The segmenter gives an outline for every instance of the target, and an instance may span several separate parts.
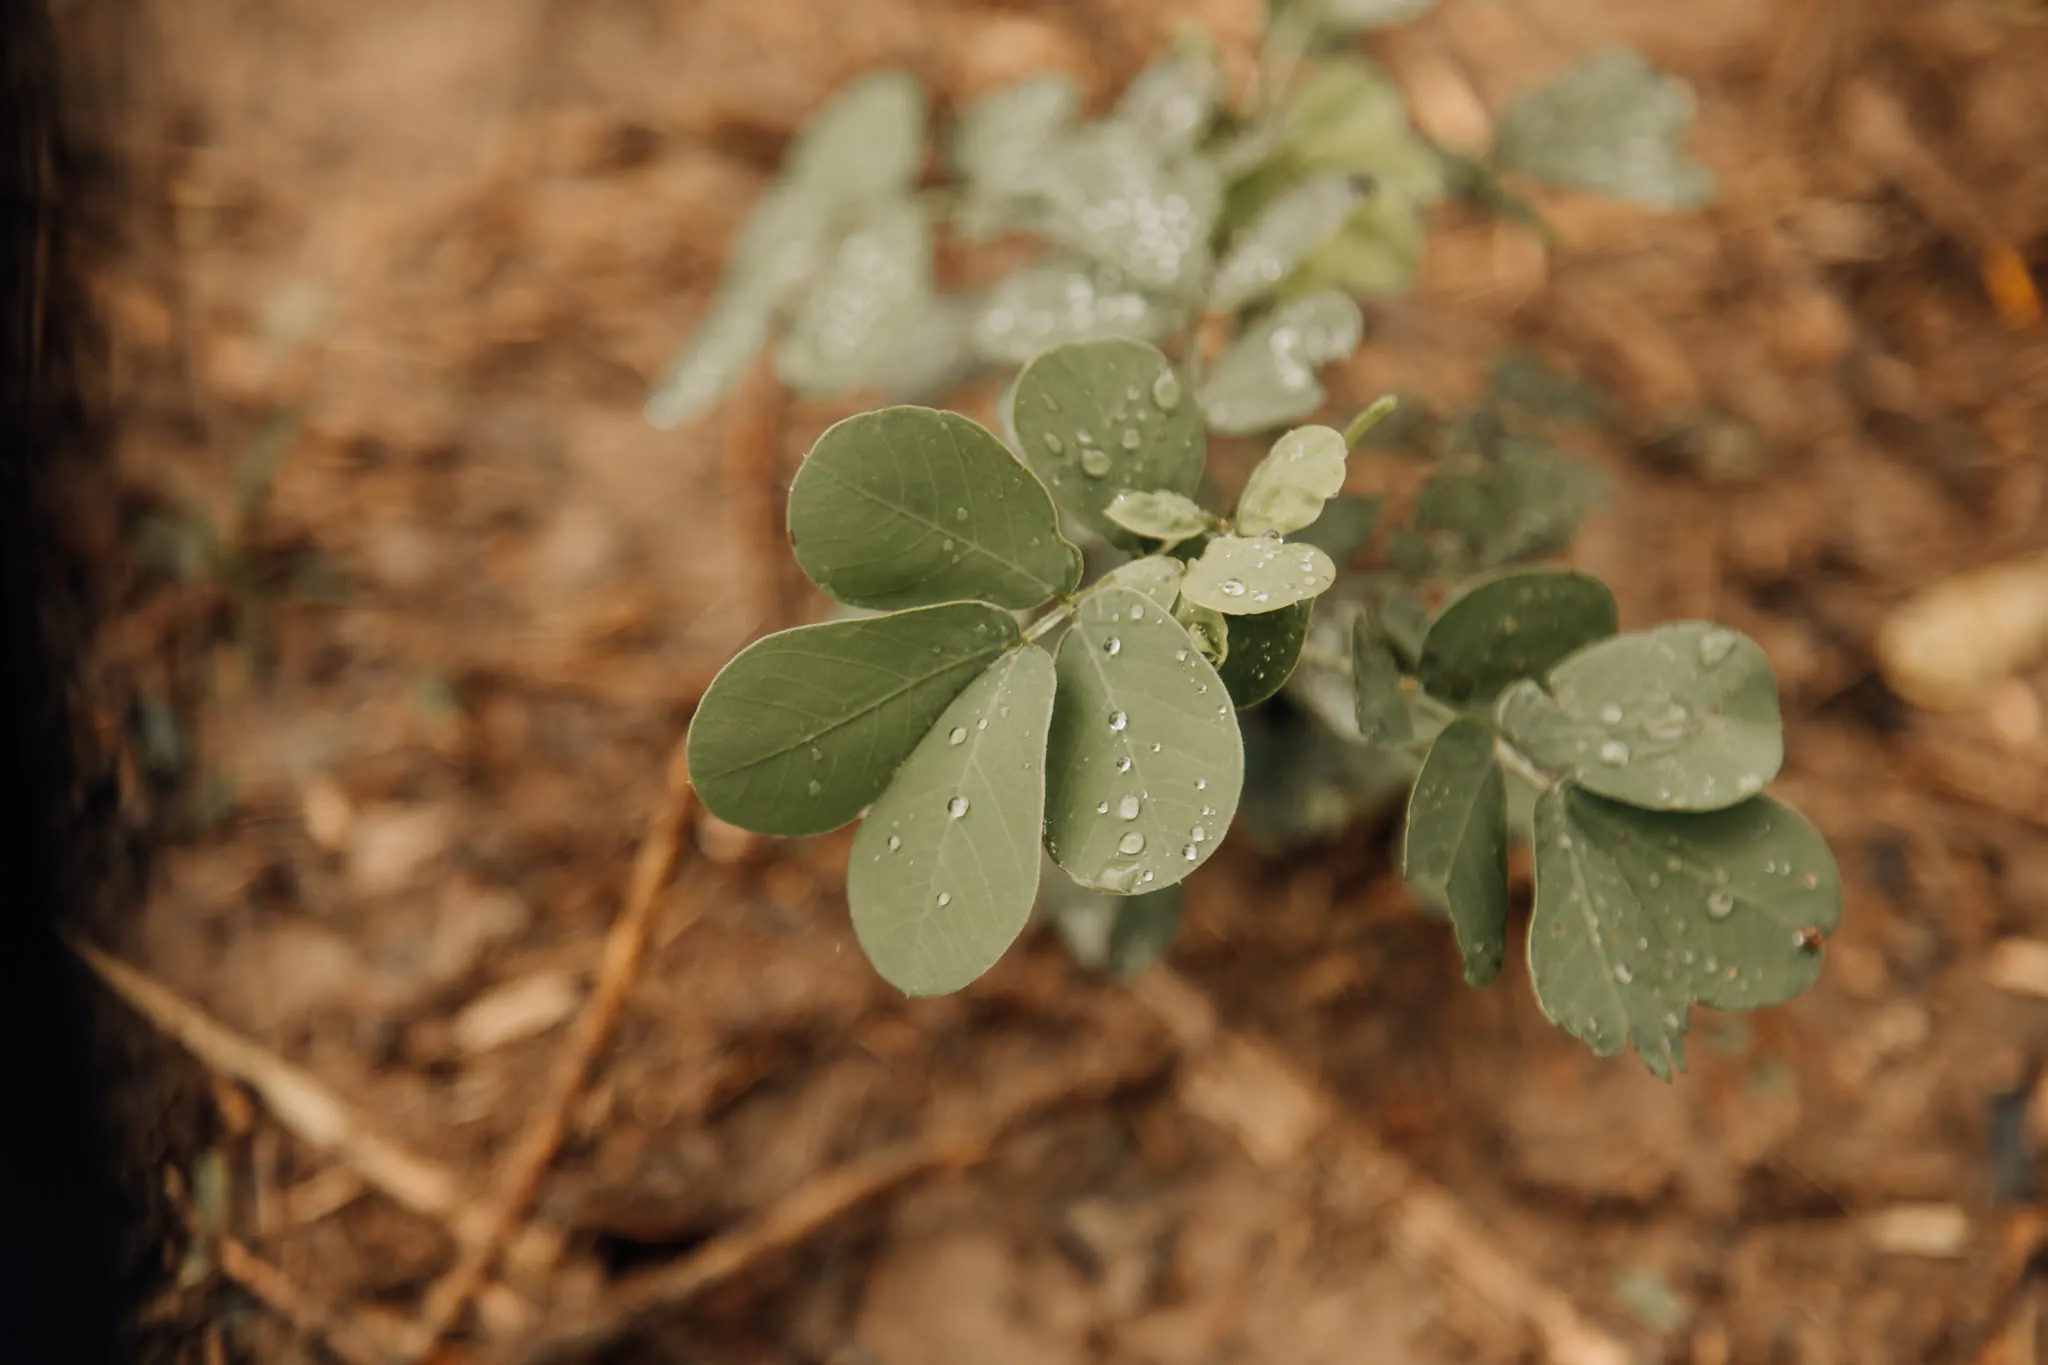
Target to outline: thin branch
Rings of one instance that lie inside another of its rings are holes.
[[[324,1302],[294,1283],[282,1270],[261,1258],[234,1237],[223,1235],[214,1240],[213,1249],[221,1272],[290,1323],[300,1334],[323,1343],[329,1352],[351,1365],[384,1365],[391,1359],[394,1342],[389,1328],[345,1309]]]
[[[458,1319],[489,1271],[503,1241],[528,1208],[567,1131],[570,1110],[582,1093],[591,1067],[611,1035],[642,956],[652,909],[674,868],[694,804],[687,767],[685,742],[679,740],[670,755],[665,802],[637,855],[624,907],[608,933],[597,983],[564,1050],[551,1094],[527,1125],[504,1164],[494,1200],[484,1216],[483,1235],[462,1248],[453,1267],[427,1293],[408,1357],[416,1361],[429,1355]]]

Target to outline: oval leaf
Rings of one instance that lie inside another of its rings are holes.
[[[1183,396],[1180,378],[1164,355],[1148,344],[1123,339],[1062,345],[1037,356],[1020,375],[1014,415],[1024,460],[1044,479],[1061,505],[1117,545],[1132,546],[1136,539],[1106,516],[1107,506],[1120,490],[1167,491],[1191,497],[1200,485],[1206,443],[1198,411]]]
[[[1226,616],[1182,598],[1173,608],[1174,617],[1187,632],[1205,659],[1220,671],[1228,661],[1231,637]]]
[[[1172,53],[1152,62],[1133,78],[1116,105],[1111,117],[1133,128],[1159,154],[1169,159],[1191,150],[1211,126],[1225,93],[1223,73],[1213,55],[1200,49]]]
[[[1335,582],[1335,567],[1330,558],[1315,546],[1262,537],[1219,536],[1208,543],[1201,558],[1189,567],[1181,588],[1186,599],[1229,615],[1256,615],[1312,598],[1327,590]]]
[[[1618,628],[1618,607],[1610,590],[1597,579],[1570,572],[1532,572],[1507,575],[1476,585],[1448,602],[1435,616],[1424,639],[1417,677],[1428,694],[1455,705],[1492,701],[1510,682],[1542,675],[1579,648],[1613,635]]]
[[[778,369],[785,382],[802,397],[822,397],[884,381],[891,363],[932,308],[932,236],[924,213],[912,200],[883,202],[867,220],[845,237],[799,307],[778,353]]]
[[[1780,1004],[1810,987],[1819,976],[1821,939],[1840,921],[1840,876],[1823,839],[1799,813],[1766,797],[1706,815],[1675,816],[1642,811],[1561,786],[1539,798],[1535,818],[1535,902],[1528,943],[1531,976],[1546,1016],[1605,1056],[1632,1042],[1649,1070],[1667,1080],[1684,1066],[1682,1043],[1691,1002],[1740,1011]]]
[[[1310,176],[1268,203],[1248,226],[1234,236],[1230,250],[1219,265],[1207,300],[1212,310],[1234,312],[1277,291],[1280,283],[1344,226],[1366,198],[1350,175],[1326,171]]]
[[[1021,636],[1012,616],[981,603],[954,603],[875,617],[797,627],[758,639],[728,662],[707,689],[688,732],[687,757],[693,784],[709,812],[731,824],[766,834],[803,835],[826,832],[850,821],[885,789],[896,769],[953,699]]]
[[[906,406],[863,413],[836,423],[820,437],[791,484],[787,521],[795,557],[807,576],[834,598],[853,605],[885,609],[972,598],[1014,609],[1026,609],[1074,589],[1081,572],[1081,552],[1059,535],[1056,511],[1043,485],[990,432],[960,414]]]
[[[974,332],[975,349],[986,359],[1021,365],[1050,347],[1085,341],[1118,338],[1153,341],[1172,331],[1177,313],[1142,293],[1114,284],[1101,270],[1054,263],[1030,267],[998,282],[976,317]]]
[[[1455,720],[1433,741],[1409,799],[1403,846],[1403,876],[1413,891],[1430,906],[1448,915],[1456,936],[1468,985],[1483,988],[1497,977],[1504,957],[1508,892],[1507,867],[1507,807],[1504,775],[1495,754],[1492,730],[1475,720]]]
[[[1313,611],[1312,602],[1302,601],[1273,612],[1235,616],[1227,626],[1228,652],[1218,670],[1235,705],[1241,709],[1257,705],[1277,693],[1292,674],[1300,658]]]
[[[1322,291],[1282,305],[1239,334],[1223,352],[1201,390],[1200,404],[1211,429],[1223,434],[1248,434],[1272,429],[1316,411],[1327,397],[1315,374],[1317,367],[1348,355],[1359,343],[1364,325],[1357,304],[1339,291]]]
[[[949,151],[953,167],[965,181],[998,188],[1015,180],[1016,175],[1073,123],[1081,107],[1081,92],[1070,74],[1054,72],[1017,83],[984,96],[961,111],[952,135]]]
[[[1288,432],[1279,439],[1252,473],[1237,506],[1236,525],[1241,535],[1254,536],[1270,532],[1284,535],[1306,528],[1319,518],[1327,501],[1340,493],[1345,479],[1348,448],[1342,434],[1326,426],[1307,426]]]
[[[992,968],[1027,925],[1037,892],[1045,792],[1043,764],[1054,694],[1054,661],[1042,650],[1029,644],[1004,656],[958,695],[907,758],[859,828],[848,864],[847,894],[855,931],[865,954],[885,979],[909,996],[940,995],[961,989]]]
[[[1693,111],[1693,96],[1685,82],[1662,74],[1632,50],[1612,49],[1594,54],[1551,85],[1524,96],[1508,109],[1501,121],[1495,153],[1500,164],[1553,183],[1677,209],[1702,207],[1714,199],[1714,176],[1683,153],[1682,142]]]
[[[1361,736],[1367,743],[1384,746],[1406,744],[1413,736],[1413,724],[1402,688],[1400,668],[1392,650],[1367,613],[1361,612],[1354,621],[1351,639],[1352,679],[1355,716]]]
[[[1219,519],[1191,499],[1174,492],[1122,490],[1115,495],[1105,509],[1105,516],[1112,522],[1133,534],[1170,543],[1186,540],[1214,529],[1220,524]]]
[[[1057,654],[1058,690],[1048,750],[1047,848],[1060,866],[1085,887],[1122,894],[1160,890],[1181,881],[1212,854],[1235,814],[1243,775],[1243,748],[1224,685],[1179,624],[1155,602],[1127,588],[1097,589],[1083,603]]]
[[[784,176],[787,181],[820,198],[839,204],[903,194],[914,185],[924,165],[927,105],[922,86],[913,74],[900,68],[874,71],[848,84],[812,117],[786,155]]]
[[[1185,566],[1179,560],[1163,555],[1153,555],[1133,560],[1110,571],[1097,584],[1098,589],[1117,587],[1135,590],[1149,597],[1163,610],[1171,610],[1177,598]]]
[[[1548,693],[1531,682],[1516,683],[1501,695],[1496,712],[1503,732],[1542,770],[1569,775],[1589,791],[1652,810],[1713,811],[1754,797],[1776,775],[1784,759],[1778,693],[1768,660],[1759,646],[1743,635],[1710,622],[1677,622],[1600,641],[1566,658],[1548,674]]]

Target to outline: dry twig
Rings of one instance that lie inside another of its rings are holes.
[[[220,1236],[213,1246],[221,1273],[244,1288],[307,1337],[322,1342],[330,1352],[351,1365],[382,1365],[392,1357],[392,1327],[320,1300],[297,1286],[282,1270],[264,1260],[232,1236]]]
[[[674,868],[693,806],[684,742],[678,741],[670,756],[665,802],[637,855],[625,904],[607,937],[596,986],[575,1025],[550,1094],[520,1136],[504,1164],[491,1205],[481,1213],[483,1236],[462,1246],[454,1266],[428,1289],[408,1357],[416,1361],[429,1355],[459,1317],[489,1271],[502,1242],[527,1209],[566,1132],[571,1108],[581,1094],[591,1067],[613,1031],[642,954],[652,909]]]

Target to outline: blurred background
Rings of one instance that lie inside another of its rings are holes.
[[[1440,145],[1482,145],[1503,108],[1600,47],[1629,47],[1694,90],[1689,149],[1718,180],[1704,209],[1664,212],[1597,195],[1531,191],[1546,228],[1442,203],[1413,281],[1368,303],[1364,346],[1323,375],[1337,420],[1388,390],[1451,410],[1476,402],[1507,355],[1533,357],[1598,398],[1566,442],[1609,486],[1568,559],[1614,585],[1626,627],[1709,616],[1762,642],[1784,690],[1789,760],[1776,788],[1830,837],[1849,895],[1818,989],[1774,1012],[1695,1016],[1691,1072],[1667,1088],[1628,1058],[1601,1061],[1543,1021],[1521,972],[1468,992],[1447,930],[1415,911],[1387,854],[1392,812],[1367,808],[1278,852],[1240,837],[1191,883],[1166,964],[1127,984],[1084,970],[1042,929],[962,996],[905,1002],[854,946],[842,892],[848,833],[784,843],[686,820],[619,1013],[527,1201],[503,1199],[524,1131],[547,1112],[690,709],[714,670],[749,638],[825,610],[795,579],[774,518],[791,470],[820,430],[875,399],[796,400],[762,367],[711,414],[663,433],[641,417],[647,391],[707,307],[737,232],[801,124],[854,75],[895,64],[917,73],[941,113],[1034,74],[1071,73],[1097,112],[1189,22],[1207,30],[1240,85],[1263,24],[1259,0],[71,1],[49,7],[61,58],[65,259],[78,295],[72,350],[90,438],[50,476],[76,620],[75,711],[97,895],[73,920],[101,948],[100,1089],[113,1134],[135,1361],[467,1361],[1436,1365],[1440,1362],[2034,1362],[2038,1050],[2048,1039],[2048,569],[2048,341],[2035,284],[2048,264],[2048,25],[2032,0],[1445,0],[1360,41]],[[1962,575],[2015,565],[2009,582],[1956,589],[1912,672],[1882,645],[1903,604]],[[481,1244],[499,1245],[445,1342],[418,1339],[424,1299]],[[1412,463],[1359,457],[1352,487],[1412,493]],[[994,381],[948,396],[992,422]]]

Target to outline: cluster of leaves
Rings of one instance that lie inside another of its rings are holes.
[[[1349,449],[1387,409],[1376,404],[1348,432],[1308,425],[1284,433],[1252,472],[1228,519],[1195,502],[1206,458],[1202,416],[1170,359],[1143,341],[1100,340],[1055,347],[1027,364],[1014,391],[1015,450],[967,417],[920,407],[892,407],[842,420],[819,438],[792,485],[787,516],[797,562],[823,591],[866,614],[771,634],[738,654],[707,691],[689,735],[690,768],[707,808],[730,823],[783,836],[822,833],[860,818],[847,880],[860,945],[885,977],[911,995],[957,991],[994,965],[1031,919],[1045,855],[1086,891],[1151,898],[1205,863],[1235,819],[1246,771],[1236,711],[1274,696],[1308,646],[1313,603],[1338,583],[1337,563],[1315,534],[1344,485]],[[1760,794],[1783,757],[1775,683],[1757,645],[1707,622],[1618,635],[1615,599],[1598,581],[1566,572],[1517,569],[1483,575],[1431,613],[1411,588],[1376,582],[1349,606],[1349,657],[1323,668],[1348,678],[1357,741],[1424,753],[1407,809],[1404,874],[1452,923],[1471,983],[1491,982],[1505,955],[1510,827],[1532,827],[1538,868],[1529,964],[1545,1014],[1604,1055],[1630,1042],[1660,1076],[1677,1067],[1690,1004],[1749,1009],[1780,1002],[1810,985],[1839,910],[1839,881],[1824,842],[1794,811]],[[1156,912],[1099,947],[1125,966],[1172,931],[1172,902],[1151,901]],[[1086,589],[1080,548],[1061,531],[1061,512],[1129,556]],[[1541,537],[1494,549],[1497,524],[1441,552],[1480,564],[1544,553]],[[1478,499],[1527,472],[1499,461],[1489,470],[1440,473],[1436,483]],[[1424,499],[1412,524],[1464,535]],[[1530,800],[1511,813],[1510,782]]]
[[[869,388],[897,401],[935,396],[979,367],[1018,367],[1052,345],[1106,338],[1167,341],[1209,313],[1229,319],[1229,341],[1195,396],[1213,432],[1267,432],[1312,414],[1326,398],[1314,370],[1354,349],[1363,326],[1356,301],[1400,292],[1421,262],[1429,206],[1453,191],[1509,207],[1496,175],[1502,170],[1675,206],[1704,201],[1712,182],[1678,147],[1691,106],[1685,88],[1624,51],[1602,53],[1509,109],[1485,165],[1447,156],[1413,131],[1400,91],[1373,62],[1332,46],[1356,33],[1413,19],[1434,0],[1294,0],[1274,6],[1261,65],[1261,97],[1243,114],[1228,107],[1219,60],[1191,39],[1141,72],[1105,116],[1086,120],[1075,81],[1056,72],[998,91],[963,109],[944,132],[945,182],[927,187],[929,101],[910,72],[886,69],[854,81],[812,118],[736,242],[722,287],[695,334],[654,387],[645,409],[655,426],[672,427],[705,413],[772,342],[781,380],[807,398]],[[968,241],[1019,235],[1043,242],[1046,254],[981,294],[943,294],[935,284],[934,248],[942,231]]]

